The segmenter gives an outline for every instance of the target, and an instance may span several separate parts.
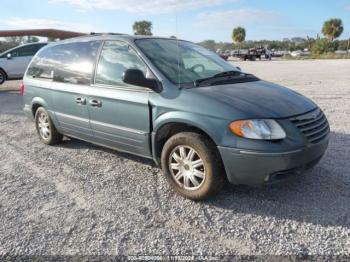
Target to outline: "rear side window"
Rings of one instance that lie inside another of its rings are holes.
[[[138,56],[134,50],[127,44],[122,42],[116,41],[106,41],[103,46],[98,65],[97,67],[96,80],[95,79],[96,84],[111,85],[127,85],[122,80],[124,72],[128,69],[140,69],[146,76],[147,72],[147,68],[140,58]]]
[[[52,77],[51,73],[53,69],[52,50],[52,48],[47,48],[43,50],[36,56],[35,56],[27,72],[27,76],[35,78],[51,79]]]
[[[92,41],[88,42],[79,42],[63,44],[50,47],[42,51],[34,60],[28,71],[28,75],[36,77],[43,77],[41,78],[51,77],[51,71],[53,71],[53,81],[57,82],[66,83],[86,85],[90,84],[97,52],[100,44],[100,41]]]

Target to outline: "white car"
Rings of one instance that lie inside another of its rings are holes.
[[[348,54],[348,51],[344,50],[337,50],[336,49],[335,54],[340,55],[344,55]]]
[[[293,57],[297,57],[306,56],[310,55],[310,52],[308,51],[299,50],[291,52],[291,56]]]
[[[302,51],[300,50],[296,51],[291,52],[291,56],[294,57],[298,57],[302,56]]]
[[[25,71],[32,58],[37,52],[38,50],[48,44],[42,42],[40,43],[34,43],[22,45],[11,49],[6,51],[0,55],[0,85],[4,83],[6,80],[10,80],[19,79],[23,78]]]

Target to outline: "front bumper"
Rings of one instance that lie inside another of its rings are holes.
[[[278,182],[299,174],[306,170],[311,168],[318,163],[324,154],[328,146],[329,137],[328,137],[319,143],[314,145],[306,146],[297,150],[286,152],[271,153],[269,152],[256,152],[232,148],[222,147],[218,147],[220,153],[224,164],[228,180],[231,184],[241,184],[255,186]]]

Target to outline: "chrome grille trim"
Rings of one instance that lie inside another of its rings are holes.
[[[313,111],[306,114],[291,118],[290,119],[290,120],[300,131],[306,138],[309,142],[315,144],[319,142],[320,142],[327,137],[330,132],[330,129],[329,124],[324,114],[320,109],[317,109]]]

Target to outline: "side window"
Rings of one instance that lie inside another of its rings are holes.
[[[128,69],[140,69],[146,76],[147,72],[147,68],[143,62],[138,56],[134,50],[127,44],[122,42],[116,41],[106,41],[103,46],[97,69],[95,84],[116,85],[127,85],[122,81],[123,73]]]
[[[58,82],[75,84],[88,85],[91,83],[91,79],[92,77],[94,64],[96,56],[100,43],[99,41],[93,41],[89,42],[80,42],[64,44],[55,46],[52,50],[52,55],[51,57],[53,65],[54,71],[54,81]]]
[[[26,46],[20,47],[12,51],[11,52],[11,56],[14,57],[21,57],[30,56],[34,56],[38,50],[38,46],[36,45],[30,45]]]

